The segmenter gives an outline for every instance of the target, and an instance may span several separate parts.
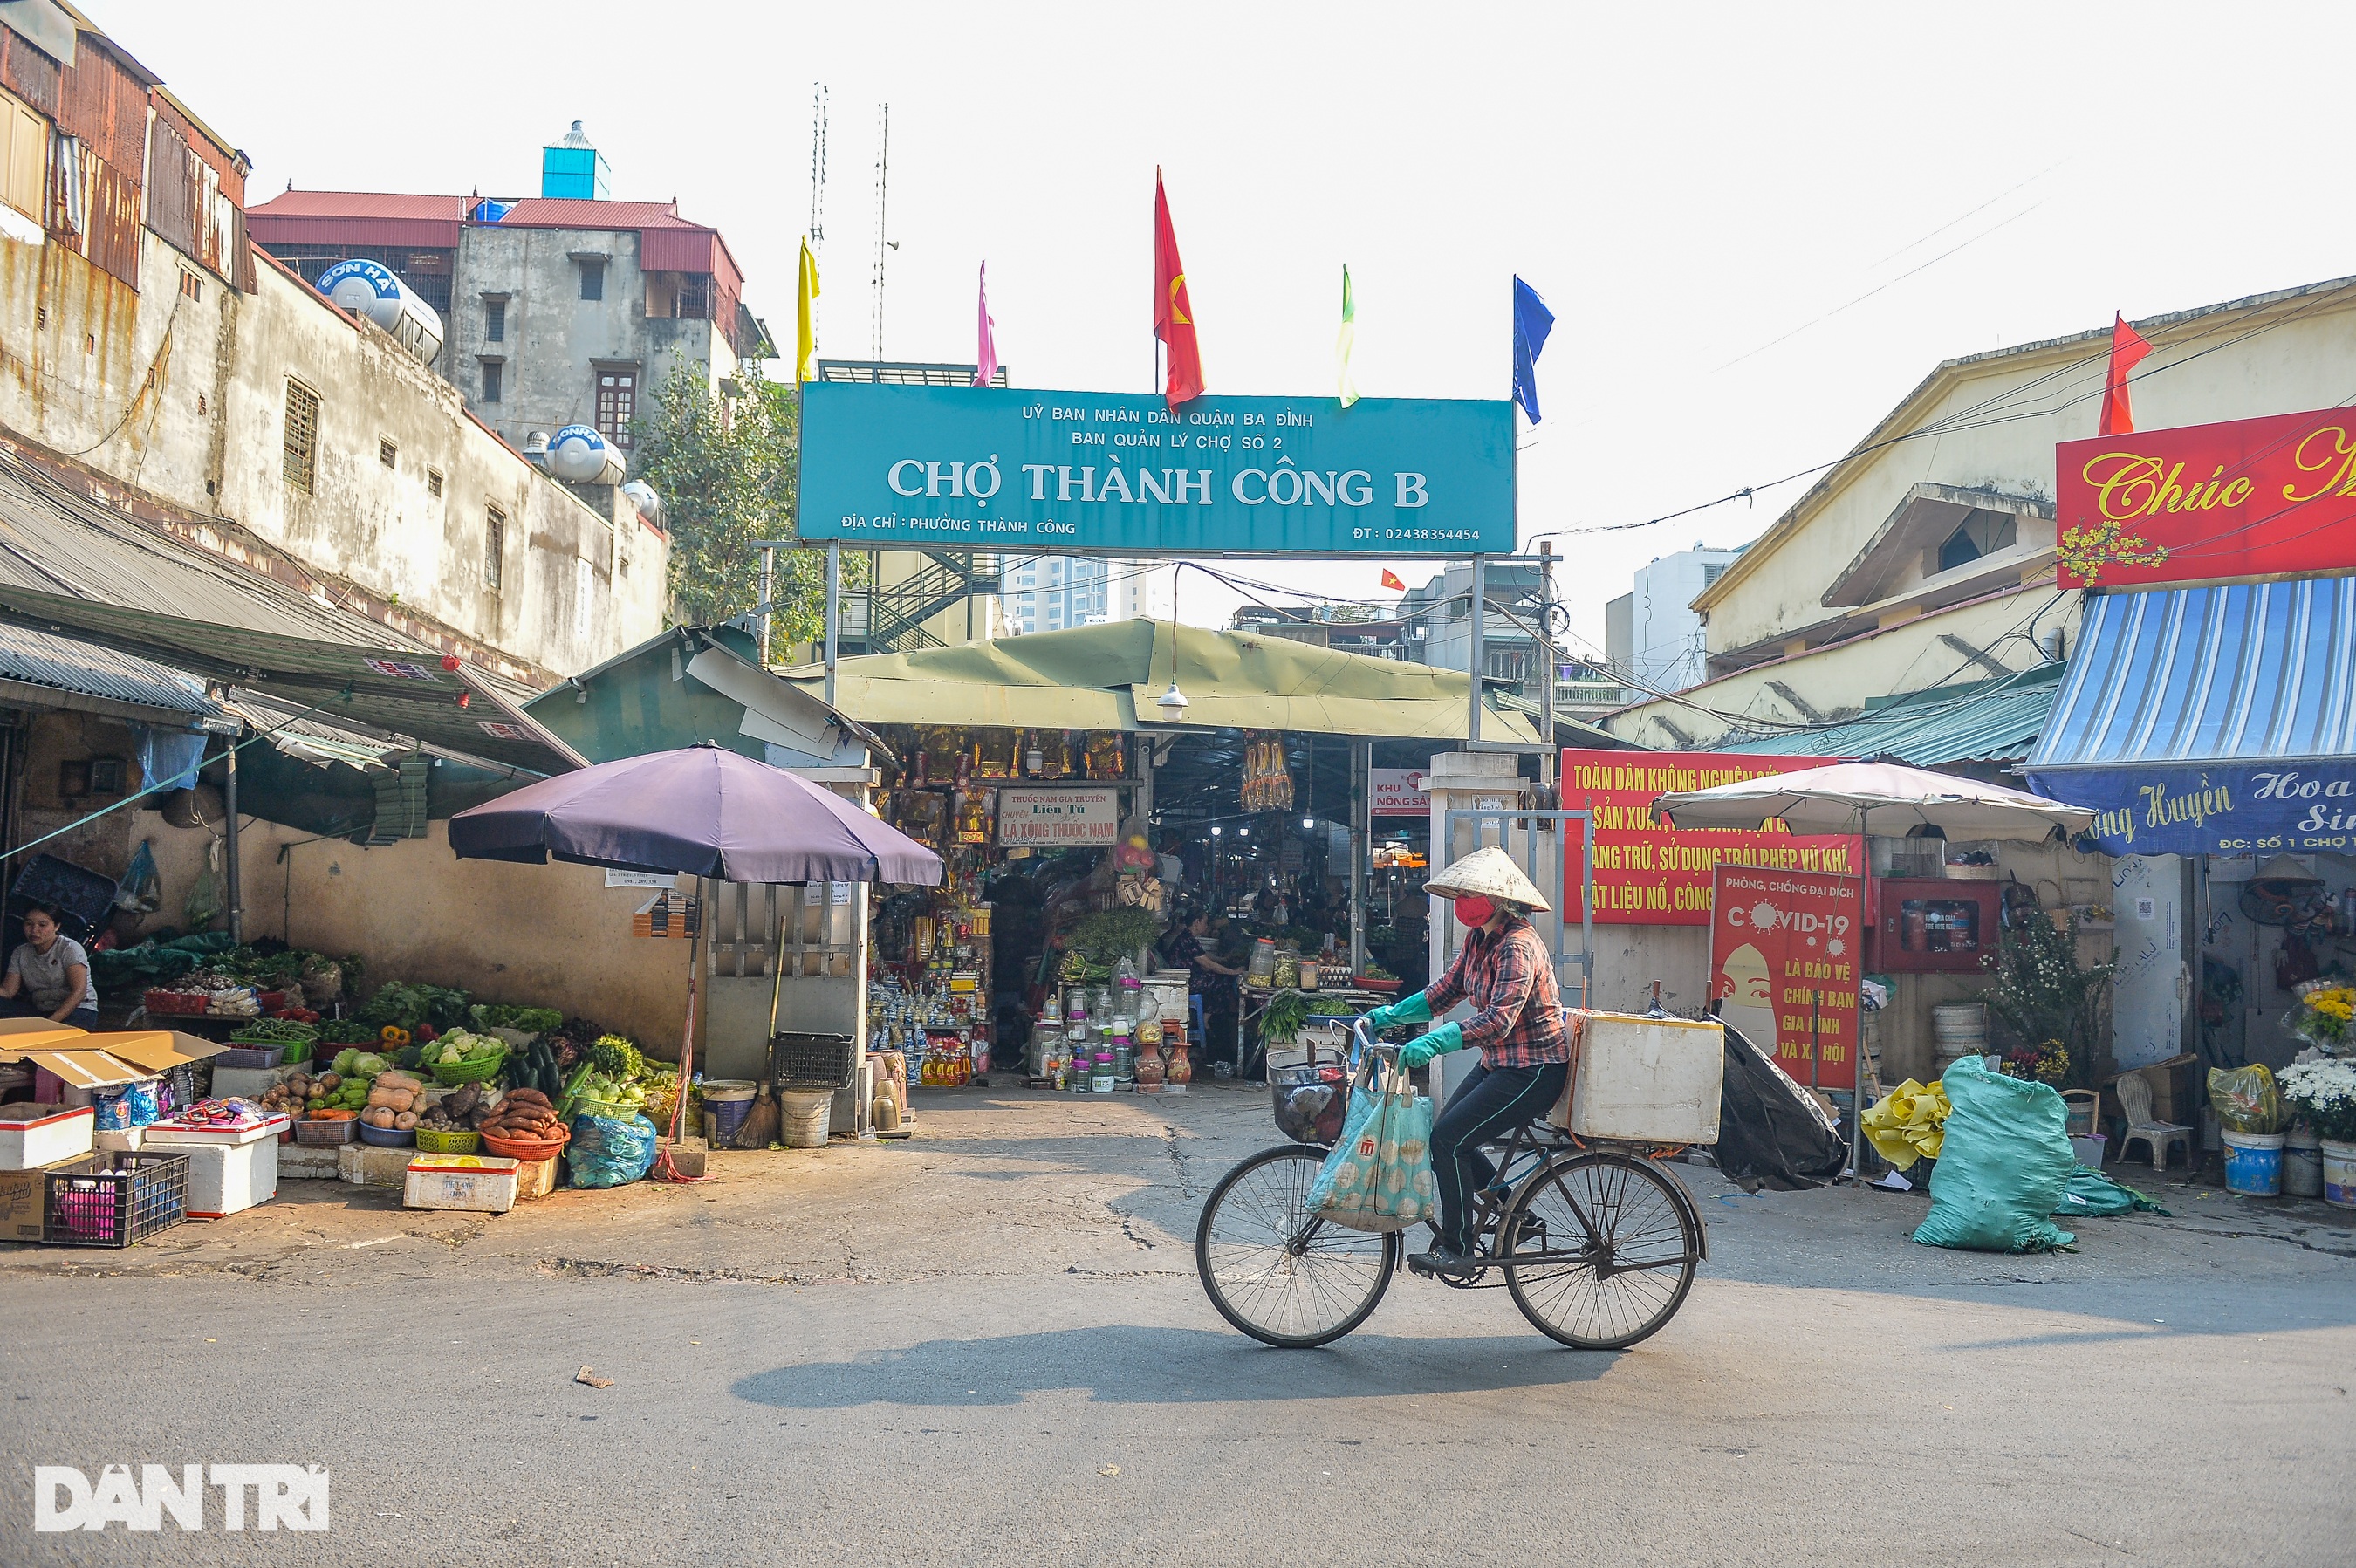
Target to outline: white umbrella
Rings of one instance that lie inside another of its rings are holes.
[[[1655,813],[1682,829],[1757,829],[1769,820],[1779,820],[1797,834],[1865,833],[1900,837],[1916,824],[1935,826],[1950,838],[1965,841],[2004,840],[2042,841],[2057,827],[2072,833],[2092,827],[2094,811],[2010,789],[1897,765],[1869,762],[1847,762],[1722,785],[1708,789],[1664,794],[1654,801]]]

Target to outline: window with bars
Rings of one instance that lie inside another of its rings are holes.
[[[380,437],[380,456],[381,465],[389,469],[397,469],[398,444],[390,438]]]
[[[584,261],[579,263],[579,298],[584,301],[603,301],[605,267],[604,261]]]
[[[499,593],[503,586],[504,539],[507,519],[503,511],[496,506],[487,508],[484,567],[486,586],[493,593]]]
[[[430,496],[438,499],[444,494],[444,477],[439,469],[429,468],[427,476],[427,487]]]
[[[284,481],[306,494],[314,493],[316,467],[319,397],[316,392],[290,377],[286,382],[283,459]]]
[[[485,338],[487,342],[498,343],[505,341],[506,300],[488,300],[484,303]]]
[[[496,404],[502,401],[504,362],[498,360],[483,360],[481,364],[482,384],[481,401],[487,404]]]
[[[631,446],[630,424],[635,418],[637,375],[635,369],[602,368],[595,374],[594,425],[598,432],[616,446],[626,451]]]

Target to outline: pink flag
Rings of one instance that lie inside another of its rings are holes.
[[[978,292],[978,328],[977,367],[972,384],[978,388],[991,385],[999,367],[999,362],[994,342],[994,323],[990,314],[987,300],[986,261],[980,266]]]

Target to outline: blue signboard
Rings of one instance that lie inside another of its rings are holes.
[[[2027,781],[2035,792],[2098,812],[2091,834],[2109,854],[2263,854],[2313,852],[2356,853],[2356,761],[2334,760],[2195,765],[2118,766],[2029,771]]]
[[[802,539],[979,549],[1153,554],[1461,555],[1513,553],[1515,538],[1512,404],[1505,401],[1362,399],[1345,411],[1332,397],[1199,397],[1172,413],[1155,395],[815,382],[803,386],[798,532]]]

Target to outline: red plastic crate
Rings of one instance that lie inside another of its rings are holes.
[[[152,990],[145,993],[143,999],[145,1006],[150,1014],[177,1015],[198,1015],[206,1013],[209,999],[206,994],[194,993],[177,993]]]

